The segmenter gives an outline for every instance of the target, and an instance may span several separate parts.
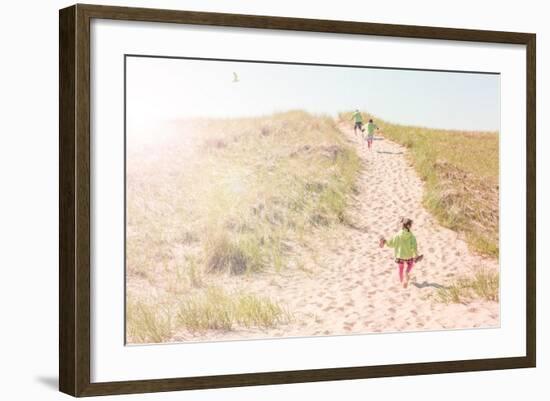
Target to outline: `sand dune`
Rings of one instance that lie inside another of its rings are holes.
[[[349,215],[354,226],[342,226],[332,232],[329,237],[320,234],[313,238],[311,249],[295,247],[292,251],[301,253],[308,262],[303,266],[289,266],[280,272],[264,272],[248,277],[225,277],[223,284],[228,287],[245,284],[246,290],[269,297],[286,306],[293,315],[292,322],[272,329],[236,329],[228,332],[218,331],[196,333],[180,330],[169,341],[195,341],[323,335],[333,335],[384,332],[498,327],[500,323],[499,303],[478,300],[465,304],[445,304],[436,302],[432,297],[439,287],[447,285],[458,277],[472,274],[477,268],[498,269],[498,261],[473,254],[457,233],[443,227],[425,210],[421,203],[423,184],[406,158],[406,149],[382,137],[377,137],[372,150],[345,125],[340,125],[341,131],[357,148],[362,161],[362,171]],[[391,249],[377,247],[379,235],[389,236],[397,231],[399,220],[403,215],[414,220],[413,230],[418,240],[419,250],[426,258],[412,270],[410,286],[405,290],[400,284]]]

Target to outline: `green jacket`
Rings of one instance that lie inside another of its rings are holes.
[[[375,125],[377,124],[371,123],[370,122],[367,124],[367,128],[368,136],[370,137],[374,135],[374,131],[379,127]]]
[[[395,258],[404,259],[410,259],[418,256],[417,251],[417,244],[415,236],[409,230],[402,229],[391,239],[387,240],[386,245],[389,247],[394,248],[395,254]]]
[[[360,112],[353,112],[352,117],[352,119],[354,119],[356,123],[361,123],[363,122],[363,118]]]

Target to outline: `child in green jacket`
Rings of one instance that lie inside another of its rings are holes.
[[[389,247],[394,248],[395,256],[395,261],[398,265],[399,269],[399,277],[400,281],[403,285],[403,288],[407,288],[409,280],[409,274],[415,263],[420,261],[423,257],[423,255],[418,255],[417,242],[415,237],[411,230],[413,220],[406,218],[401,219],[402,228],[395,236],[388,240],[383,237],[380,238],[380,247],[386,245]],[[404,268],[406,262],[407,268],[404,276]]]
[[[374,136],[374,131],[379,129],[377,125],[374,123],[372,119],[369,119],[369,121],[367,125],[367,138],[368,148],[371,149]]]
[[[361,133],[362,132],[364,131],[363,126],[363,119],[362,115],[358,109],[356,109],[355,112],[352,113],[352,115],[351,119],[354,120],[355,124],[354,125],[354,132],[356,136],[357,134],[357,129],[359,129]]]

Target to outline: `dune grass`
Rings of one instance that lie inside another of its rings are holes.
[[[173,329],[173,314],[170,309],[160,303],[149,299],[136,301],[132,300],[126,304],[126,338],[129,343],[161,343],[170,337]]]
[[[394,124],[379,119],[367,113],[362,114],[367,118],[373,118],[383,136],[406,147],[412,164],[425,183],[424,205],[438,220],[443,225],[464,235],[467,242],[472,249],[485,255],[498,257],[499,251],[499,137],[497,132],[471,132],[442,130]],[[340,118],[350,120],[351,113],[341,113]]]
[[[344,142],[333,121],[326,117],[317,117],[301,112],[290,112],[268,118],[200,121],[194,129],[196,152],[189,157],[180,157],[178,153],[179,143],[163,150],[164,156],[147,171],[137,168],[134,174],[129,174],[127,186],[127,215],[128,269],[134,272],[150,271],[149,267],[156,262],[173,258],[174,248],[192,248],[198,262],[208,272],[222,271],[237,274],[259,271],[269,267],[281,268],[285,263],[285,254],[291,242],[301,240],[312,229],[345,222],[348,194],[352,191],[360,163],[355,151]]]
[[[236,324],[266,327],[282,321],[282,307],[272,302],[246,295],[232,288],[231,294],[211,290],[212,285],[226,276],[235,278],[267,271],[279,272],[290,266],[301,266],[302,262],[296,249],[306,245],[312,232],[329,232],[335,227],[347,222],[346,210],[360,167],[360,160],[353,147],[347,143],[330,117],[312,115],[298,110],[259,118],[229,119],[202,119],[173,122],[173,132],[150,145],[141,146],[129,141],[127,156],[127,225],[126,230],[129,333],[133,342],[145,342],[161,338],[178,329],[232,327]],[[151,312],[159,302],[153,300],[148,291],[154,291],[156,299],[175,300],[168,309],[169,322]],[[213,298],[223,303],[228,315],[213,307]],[[159,333],[149,327],[155,319],[161,319]]]
[[[180,324],[191,331],[203,331],[208,329],[229,330],[233,329],[236,325],[240,327],[257,327],[266,328],[273,327],[278,324],[290,322],[291,314],[282,307],[268,298],[245,293],[241,291],[231,294],[218,287],[210,287],[198,296],[190,297],[178,306],[177,319]]]
[[[209,285],[202,291],[190,291],[182,296],[176,297],[148,298],[137,301],[130,301],[127,305],[127,339],[129,343],[161,343],[167,341],[172,335],[175,329],[182,327],[191,332],[209,330],[223,330],[227,331],[240,327],[253,327],[268,328],[291,321],[292,317],[291,313],[276,302],[268,298],[249,293],[242,290],[230,292],[218,286]]]
[[[499,276],[498,272],[483,270],[478,270],[473,277],[463,277],[456,280],[449,286],[438,289],[435,295],[437,301],[445,303],[466,303],[473,299],[480,299],[499,302]]]

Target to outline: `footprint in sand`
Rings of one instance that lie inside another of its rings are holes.
[[[351,331],[353,328],[355,324],[355,322],[344,322],[344,324],[343,328],[347,331]]]

